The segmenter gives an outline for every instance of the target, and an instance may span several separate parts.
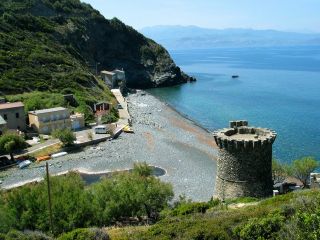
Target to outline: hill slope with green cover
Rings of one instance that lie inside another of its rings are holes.
[[[76,0],[1,0],[0,5],[0,90],[2,95],[11,95],[34,91],[46,92],[63,94],[68,93],[74,93],[81,105],[89,105],[97,100],[110,99],[111,94],[104,84],[91,73],[97,64],[99,70],[106,69],[123,68],[126,72],[129,87],[141,88],[172,85],[188,81],[189,77],[182,73],[172,60],[166,50],[151,40],[146,38],[130,27],[125,25],[117,19],[107,20],[89,5]]]

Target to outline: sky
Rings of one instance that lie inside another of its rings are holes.
[[[138,30],[144,27],[159,25],[193,25],[208,28],[219,28],[217,29],[229,28],[275,29],[279,30],[301,32],[320,32],[320,0],[82,0],[98,10],[108,19],[115,17]]]

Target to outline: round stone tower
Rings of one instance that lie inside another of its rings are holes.
[[[219,154],[216,181],[215,196],[216,197],[222,200],[229,198],[246,197],[246,196],[257,197],[264,197],[272,195],[273,186],[272,175],[272,145],[276,138],[276,133],[269,129],[263,128],[249,127],[247,121],[230,121],[230,128],[225,128],[214,132],[214,139],[219,148]]]

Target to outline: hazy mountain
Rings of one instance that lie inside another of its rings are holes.
[[[202,49],[216,47],[228,47],[271,46],[281,46],[304,45],[320,45],[320,33],[303,33],[285,32],[273,30],[234,29],[225,29],[221,30],[217,29],[209,29],[192,26],[155,26],[153,27],[147,27],[140,30],[144,35],[156,41],[169,49]]]

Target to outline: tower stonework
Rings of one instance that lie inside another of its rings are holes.
[[[214,138],[216,143],[219,148],[219,156],[218,161],[215,192],[214,196],[222,200],[230,198],[245,197],[249,196],[254,197],[266,197],[272,195],[273,186],[272,175],[272,145],[276,138],[276,132],[265,128],[248,127],[248,121],[230,121],[230,128],[225,128],[214,132]]]

